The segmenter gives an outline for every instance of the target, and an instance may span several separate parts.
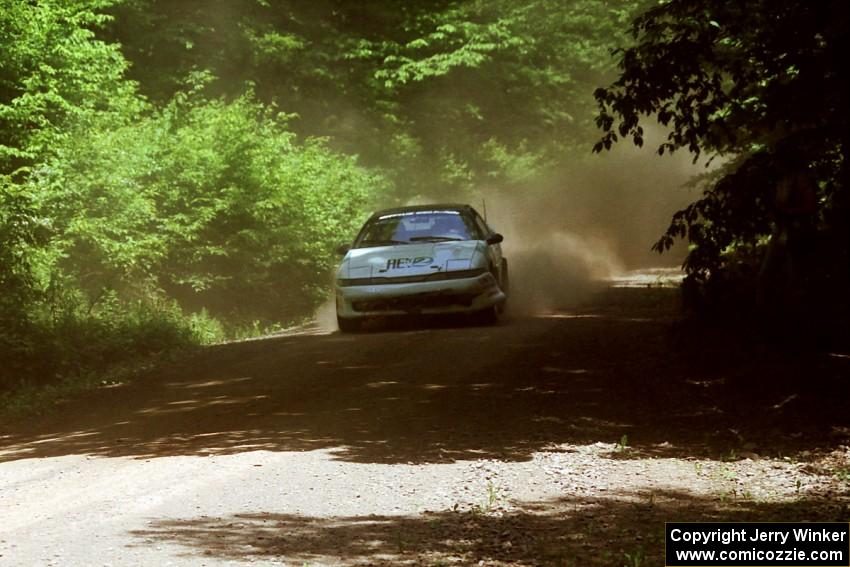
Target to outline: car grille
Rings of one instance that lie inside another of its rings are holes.
[[[401,297],[360,300],[352,302],[353,310],[361,312],[392,311],[404,311],[413,312],[428,309],[456,307],[470,307],[477,294],[451,294],[443,292],[436,292]]]
[[[340,286],[384,285],[406,283],[428,282],[455,279],[464,279],[479,276],[487,271],[482,268],[477,269],[449,271],[444,271],[421,275],[411,276],[387,277],[379,277],[348,279],[342,279],[338,280]]]

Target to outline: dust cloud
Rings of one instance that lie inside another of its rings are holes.
[[[623,143],[610,152],[589,158],[580,163],[560,168],[547,178],[523,187],[501,188],[483,188],[471,204],[483,212],[485,202],[489,224],[505,236],[503,251],[509,262],[511,277],[511,313],[530,314],[566,308],[581,302],[594,292],[631,271],[680,266],[687,249],[681,244],[662,255],[651,250],[652,245],[666,229],[673,213],[697,198],[696,190],[685,186],[692,177],[706,170],[703,165],[694,165],[690,155],[657,156],[650,148],[639,149]]]
[[[338,327],[336,319],[336,307],[334,298],[330,297],[317,308],[313,318],[314,320],[314,324],[319,332],[328,333],[338,330]]]

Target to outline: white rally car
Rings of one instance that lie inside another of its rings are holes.
[[[337,273],[336,286],[336,303],[338,324],[342,332],[356,332],[363,321],[375,316],[415,314],[469,313],[478,315],[485,322],[495,322],[504,308],[508,291],[508,267],[501,250],[502,235],[494,232],[474,209],[468,205],[436,204],[397,208],[380,211],[371,216],[360,231],[353,244],[340,246],[340,252],[345,254]]]

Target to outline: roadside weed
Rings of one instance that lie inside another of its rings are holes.
[[[623,567],[641,567],[644,563],[645,558],[645,554],[642,548],[640,546],[630,553],[628,552],[622,552],[627,562],[623,564]]]
[[[650,492],[649,496],[647,500],[647,504],[649,508],[653,508],[655,506],[656,500],[656,496],[655,492]]]
[[[478,506],[478,511],[481,513],[489,513],[496,507],[499,498],[497,490],[492,481],[487,481],[486,496],[482,504]]]

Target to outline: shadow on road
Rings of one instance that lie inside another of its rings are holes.
[[[664,521],[844,521],[843,504],[806,500],[777,503],[738,502],[732,505],[674,490],[612,494],[602,498],[573,497],[562,500],[526,503],[521,510],[498,515],[469,512],[441,512],[409,517],[379,515],[324,518],[272,513],[241,514],[228,517],[154,521],[148,529],[133,532],[139,547],[173,542],[200,556],[233,560],[260,559],[309,564],[316,562],[339,564],[475,564],[481,561],[502,565],[664,565]]]
[[[850,386],[850,357],[837,353],[780,351],[722,334],[690,336],[673,323],[677,292],[669,289],[611,289],[583,308],[515,319],[493,328],[462,325],[424,326],[353,335],[293,335],[208,348],[178,363],[168,364],[123,386],[99,390],[56,407],[49,416],[16,424],[0,438],[0,461],[72,454],[147,458],[177,455],[229,454],[248,450],[295,451],[331,448],[340,460],[373,463],[421,463],[483,458],[523,460],[539,449],[564,444],[614,443],[627,438],[632,450],[618,457],[735,455],[743,453],[786,454],[848,439],[850,415],[845,406]]]

